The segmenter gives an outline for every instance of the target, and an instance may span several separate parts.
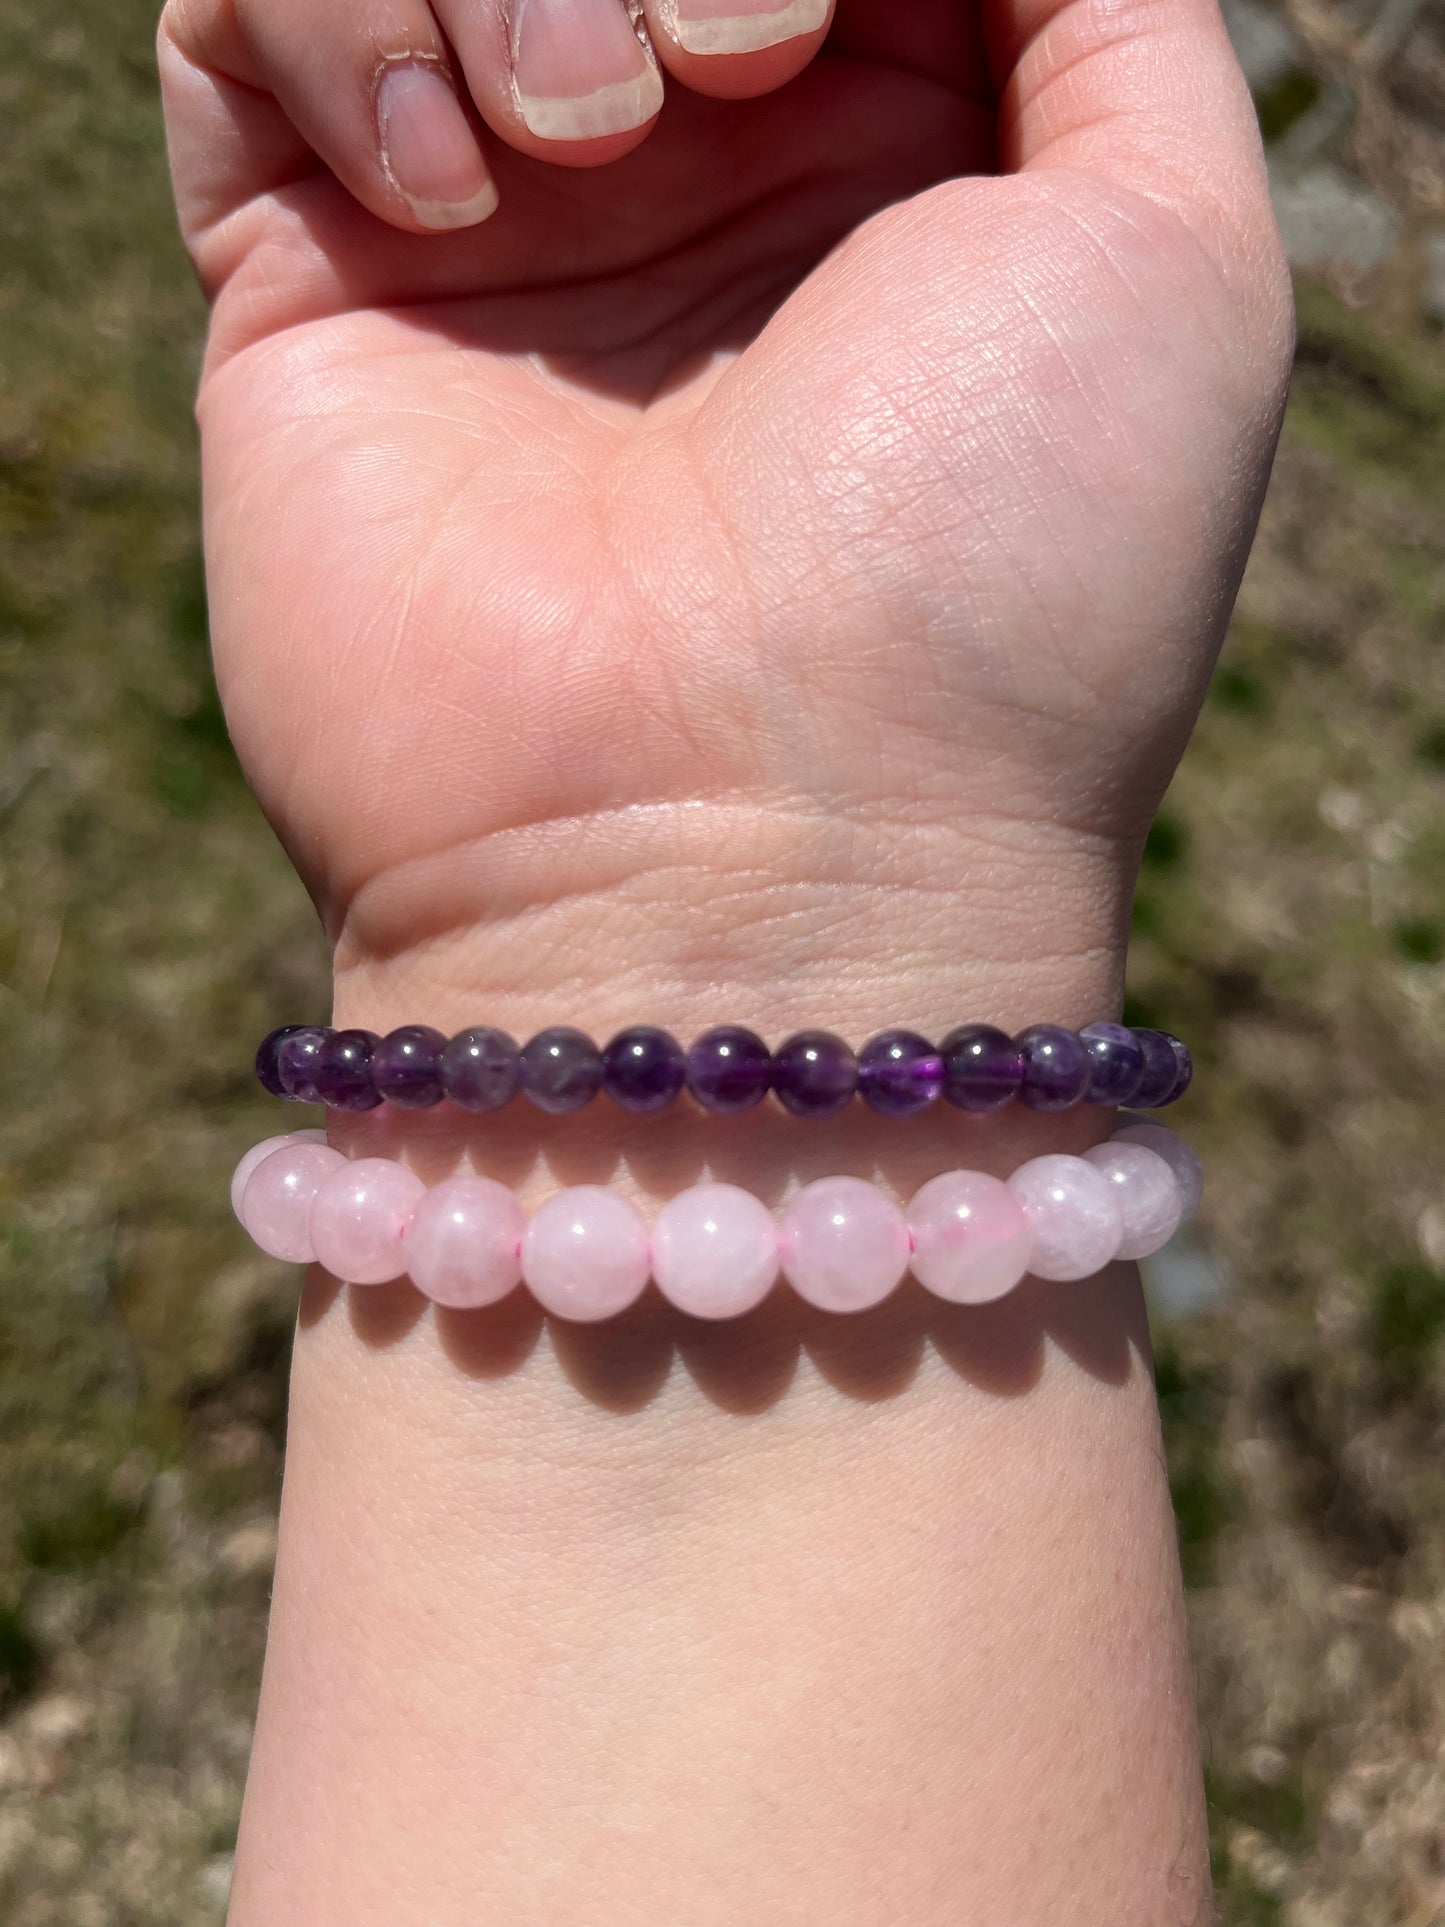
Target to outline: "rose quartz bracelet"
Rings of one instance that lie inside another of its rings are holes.
[[[699,1183],[663,1205],[651,1227],[635,1204],[614,1190],[584,1185],[554,1194],[529,1217],[509,1189],[485,1177],[459,1176],[430,1189],[404,1165],[376,1157],[349,1161],[312,1131],[265,1140],[240,1160],[231,1197],[239,1219],[262,1250],[286,1262],[319,1262],[337,1278],[355,1285],[381,1284],[409,1274],[415,1287],[439,1305],[470,1309],[498,1302],[524,1281],[547,1312],[584,1323],[609,1318],[635,1302],[651,1278],[675,1308],[707,1320],[735,1317],[759,1305],[783,1274],[801,1299],[824,1311],[861,1311],[883,1302],[909,1271],[940,1299],[978,1305],[1003,1297],[1027,1275],[1061,1283],[1090,1277],[1117,1258],[1136,1259],[1154,1254],[1196,1209],[1202,1188],[1199,1162],[1180,1137],[1152,1121],[1127,1119],[1112,1140],[1078,1156],[1045,1154],[1021,1166],[1007,1182],[979,1172],[951,1171],[926,1182],[905,1209],[870,1182],[840,1175],[809,1183],[788,1202],[779,1222],[753,1194],[727,1183]]]

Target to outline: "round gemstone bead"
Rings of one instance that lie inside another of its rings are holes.
[[[780,1262],[779,1235],[771,1213],[757,1197],[733,1185],[705,1182],[672,1198],[659,1212],[652,1230],[652,1272],[656,1283],[667,1300],[687,1314],[708,1319],[728,1319],[751,1311],[767,1297],[778,1277]]]
[[[982,1305],[1008,1294],[1027,1273],[1034,1240],[1031,1225],[1018,1199],[1003,1181],[983,1173],[960,1171],[943,1174],[924,1185],[911,1201],[906,1216],[913,1247],[911,1268],[917,1280],[936,1296],[953,1303]]]
[[[290,1144],[306,1141],[324,1144],[327,1140],[325,1130],[306,1130],[268,1137],[245,1153],[238,1163],[231,1182],[230,1199],[233,1212],[243,1226],[242,1202],[247,1185],[252,1174],[271,1153]]]
[[[602,1058],[596,1046],[586,1035],[571,1027],[557,1026],[538,1033],[523,1047],[520,1060],[521,1088],[530,1101],[545,1113],[558,1115],[580,1110],[596,1096],[602,1080]]]
[[[1144,1054],[1132,1031],[1119,1024],[1101,1022],[1086,1027],[1078,1034],[1090,1061],[1090,1079],[1087,1096],[1089,1103],[1115,1109],[1132,1101],[1144,1075]]]
[[[865,1103],[878,1114],[895,1118],[913,1115],[934,1105],[943,1088],[945,1077],[944,1059],[936,1048],[919,1034],[903,1029],[881,1032],[864,1046],[858,1057],[858,1092]]]
[[[263,1087],[272,1097],[287,1098],[291,1095],[281,1082],[279,1071],[279,1050],[287,1038],[308,1027],[289,1025],[277,1028],[268,1034],[258,1049],[255,1060],[256,1076]]]
[[[445,1096],[460,1109],[475,1114],[486,1114],[504,1107],[517,1093],[521,1080],[520,1053],[517,1044],[506,1032],[490,1027],[477,1027],[462,1032],[448,1042],[441,1059],[441,1078]]]
[[[989,1025],[971,1024],[954,1029],[939,1047],[945,1070],[943,1096],[952,1106],[967,1113],[986,1114],[999,1110],[1015,1099],[1023,1081],[1023,1060],[1018,1045],[1003,1032]]]
[[[300,1027],[292,1030],[281,1042],[276,1052],[276,1074],[285,1095],[298,1101],[320,1102],[315,1085],[315,1076],[322,1050],[331,1034],[328,1029],[320,1027]]]
[[[1148,1118],[1122,1118],[1112,1142],[1141,1145],[1157,1153],[1171,1168],[1180,1187],[1182,1222],[1189,1222],[1196,1214],[1202,1197],[1204,1181],[1202,1164],[1192,1147],[1172,1130]]]
[[[471,1309],[492,1305],[511,1293],[521,1278],[520,1245],[526,1229],[526,1215],[512,1192],[492,1179],[458,1176],[431,1189],[419,1204],[404,1239],[407,1270],[416,1288],[434,1302],[451,1308]]]
[[[1058,1283],[1093,1277],[1116,1257],[1123,1232],[1119,1209],[1106,1178],[1083,1158],[1053,1153],[1030,1161],[1018,1169],[1007,1182],[1031,1223],[1035,1241],[1029,1269],[1038,1278]]]
[[[1184,1096],[1192,1083],[1194,1071],[1192,1055],[1184,1042],[1170,1032],[1163,1033],[1175,1056],[1178,1072],[1176,1081],[1164,1103],[1171,1106]]]
[[[310,1228],[311,1208],[322,1183],[346,1162],[341,1153],[326,1145],[292,1140],[260,1161],[250,1175],[241,1199],[241,1219],[250,1237],[266,1254],[288,1263],[310,1263],[315,1257]]]
[[[773,1088],[781,1105],[796,1116],[812,1119],[830,1117],[845,1109],[857,1089],[858,1067],[855,1055],[843,1040],[825,1031],[804,1031],[788,1039],[774,1055]]]
[[[772,1055],[762,1038],[742,1026],[720,1026],[707,1031],[694,1042],[687,1055],[686,1073],[688,1087],[695,1100],[707,1111],[722,1115],[744,1114],[761,1102],[771,1088],[773,1069]]]
[[[310,1228],[315,1257],[335,1278],[354,1285],[377,1285],[399,1278],[408,1266],[402,1240],[427,1190],[421,1179],[400,1163],[385,1158],[366,1158],[345,1162],[321,1183],[311,1209]]]
[[[833,1177],[805,1186],[786,1209],[780,1231],[783,1270],[797,1295],[816,1308],[839,1313],[862,1311],[883,1302],[895,1289],[908,1269],[910,1251],[908,1228],[901,1210],[874,1185],[854,1177]]]
[[[442,1100],[441,1060],[447,1041],[438,1030],[426,1025],[407,1025],[392,1031],[374,1047],[370,1069],[374,1086],[383,1097],[399,1108],[411,1110],[433,1107]]]
[[[314,1075],[314,1085],[319,1097],[328,1107],[348,1112],[363,1112],[377,1107],[383,1101],[373,1082],[370,1066],[375,1047],[380,1040],[370,1031],[354,1029],[335,1032],[329,1036],[318,1057]]]
[[[1155,1255],[1173,1236],[1182,1219],[1183,1198],[1178,1179],[1163,1158],[1143,1145],[1114,1141],[1091,1148],[1084,1156],[1108,1181],[1121,1217],[1122,1235],[1117,1257],[1135,1260]]]
[[[1090,1085],[1091,1064],[1087,1049],[1075,1033],[1055,1025],[1036,1025],[1024,1031],[1017,1040],[1023,1060],[1023,1077],[1020,1095],[1025,1106],[1042,1112],[1057,1112],[1070,1109],[1082,1101]]]
[[[1142,1110],[1153,1110],[1168,1103],[1180,1078],[1180,1063],[1169,1036],[1162,1031],[1139,1028],[1133,1032],[1145,1058],[1143,1076],[1132,1102]]]
[[[622,1109],[636,1114],[654,1114],[671,1106],[682,1090],[686,1073],[686,1061],[680,1045],[668,1032],[648,1025],[626,1029],[612,1039],[603,1053],[602,1087],[608,1097]]]
[[[565,1319],[594,1323],[620,1313],[636,1301],[646,1286],[649,1270],[648,1225],[637,1207],[617,1193],[599,1186],[579,1186],[560,1192],[543,1203],[531,1219],[522,1242],[522,1273],[530,1289],[545,1310]]]

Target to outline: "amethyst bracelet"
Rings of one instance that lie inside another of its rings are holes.
[[[687,1051],[666,1031],[650,1026],[629,1027],[601,1049],[581,1031],[566,1026],[548,1027],[522,1046],[497,1028],[471,1028],[449,1039],[427,1025],[407,1025],[382,1038],[368,1031],[290,1025],[271,1032],[256,1054],[257,1078],[271,1095],[352,1112],[368,1111],[387,1100],[401,1109],[427,1109],[445,1100],[472,1114],[496,1112],[520,1094],[545,1113],[559,1116],[582,1108],[601,1092],[626,1113],[662,1113],[686,1090],[703,1110],[724,1116],[750,1111],[770,1094],[790,1113],[807,1119],[833,1117],[858,1097],[874,1112],[895,1119],[915,1115],[942,1101],[965,1113],[988,1114],[1017,1100],[1033,1110],[1059,1113],[1082,1103],[1153,1110],[1175,1103],[1189,1087],[1193,1065],[1185,1044],[1167,1032],[1098,1022],[1076,1032],[1044,1023],[1012,1037],[983,1023],[960,1026],[937,1045],[906,1028],[882,1031],[855,1053],[841,1038],[820,1029],[798,1032],[774,1051],[752,1031],[735,1025],[709,1029]]]

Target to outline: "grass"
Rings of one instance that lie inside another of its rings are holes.
[[[1131,970],[1134,1000],[1205,1039],[1204,1069],[1187,1123],[1212,1172],[1205,1232],[1236,1289],[1220,1313],[1170,1333],[1160,1355],[1160,1385],[1200,1673],[1222,1918],[1228,1923],[1389,1924],[1441,1918],[1439,1745],[1445,1705],[1431,1633],[1445,1588],[1445,1202],[1439,1189],[1439,1096],[1445,1025],[1439,880],[1445,848],[1439,638],[1445,619],[1445,397],[1436,338],[1386,336],[1315,288],[1301,289],[1302,352],[1278,470],[1234,626],[1198,733],[1151,840],[1137,910]]]
[[[311,912],[239,780],[209,678],[189,401],[203,316],[172,232],[149,48],[151,4],[0,0],[0,106],[23,137],[0,145],[0,1041],[11,1100],[0,1115],[0,1918],[10,1927],[197,1927],[220,1920],[265,1622],[265,1531],[278,1483],[292,1284],[247,1251],[226,1210],[222,1174],[271,1119],[245,1068],[249,1046],[278,1010],[324,1009],[327,963]],[[1204,1236],[1234,1288],[1223,1307],[1162,1334],[1158,1372],[1196,1643],[1224,1927],[1389,1927],[1441,1918],[1445,1767],[1445,1199],[1439,1187],[1445,949],[1445,659],[1445,380],[1436,337],[1384,334],[1321,291],[1303,289],[1301,365],[1265,526],[1199,733],[1149,843],[1136,920],[1131,1006],[1201,1040],[1202,1074],[1185,1123],[1212,1167]],[[1287,123],[1302,109],[1297,87],[1271,108]]]

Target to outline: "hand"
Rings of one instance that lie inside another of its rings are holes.
[[[990,0],[981,19],[955,0],[843,0],[834,22],[755,52],[688,54],[648,0],[657,67],[606,0],[519,0],[510,37],[491,0],[347,7],[320,0],[169,0],[160,51],[185,239],[216,306],[200,401],[217,674],[241,759],[338,943],[339,1001],[349,1021],[738,1020],[869,1025],[1096,1016],[1117,995],[1137,848],[1190,727],[1233,597],[1278,429],[1291,312],[1251,110],[1212,0]]]

